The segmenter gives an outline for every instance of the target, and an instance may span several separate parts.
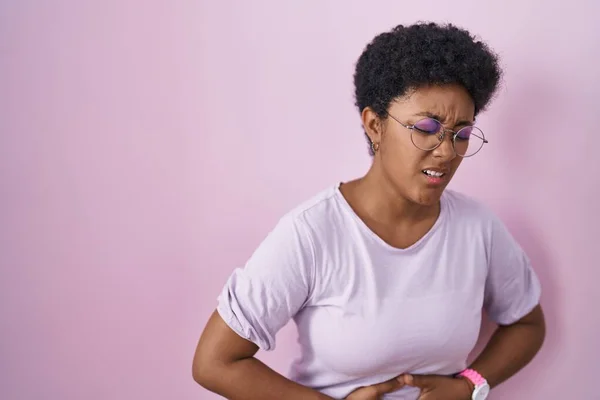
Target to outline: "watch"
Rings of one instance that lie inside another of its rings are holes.
[[[466,369],[461,372],[457,375],[467,379],[473,383],[474,387],[471,399],[474,400],[485,400],[488,396],[490,391],[490,387],[485,378],[484,378],[476,371],[472,369]]]

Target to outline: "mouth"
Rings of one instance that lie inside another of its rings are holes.
[[[447,174],[443,172],[426,169],[421,171],[423,172],[422,173],[429,177],[436,178],[441,178],[445,176]]]
[[[444,184],[447,180],[447,173],[445,172],[438,171],[427,169],[421,171],[424,175],[428,186],[438,187],[444,185]]]

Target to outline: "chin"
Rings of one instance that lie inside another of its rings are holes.
[[[442,194],[446,187],[440,187],[442,188],[420,190],[414,195],[416,196],[411,196],[414,203],[418,204],[422,206],[434,206],[438,204],[441,198]]]

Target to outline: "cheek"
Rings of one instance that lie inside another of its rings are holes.
[[[396,139],[391,139],[386,143],[385,152],[383,159],[385,167],[393,176],[405,176],[414,175],[418,170],[418,166],[422,164],[426,154],[415,147],[410,140],[410,135],[408,135],[408,140]]]
[[[451,163],[453,171],[456,171],[458,167],[459,167],[463,160],[463,158],[458,156],[451,162]]]

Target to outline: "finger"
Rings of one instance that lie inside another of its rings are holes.
[[[401,389],[405,384],[402,378],[400,376],[378,384],[372,385],[376,391],[377,395],[381,395],[383,394],[392,392]]]
[[[428,394],[432,392],[423,392],[423,390],[417,400],[432,400],[434,399]]]
[[[429,377],[425,375],[418,375],[406,374],[401,376],[402,377],[402,381],[407,385],[421,388],[422,389],[427,387],[430,386],[430,381],[431,381]]]

